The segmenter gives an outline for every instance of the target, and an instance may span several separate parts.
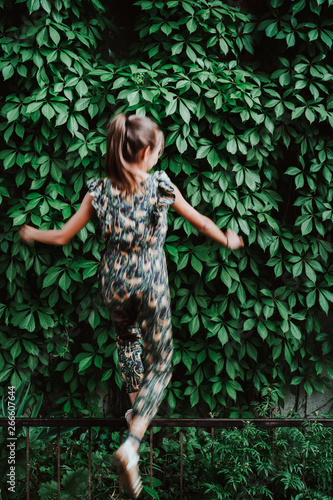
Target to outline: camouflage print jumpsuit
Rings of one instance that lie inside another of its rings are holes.
[[[105,302],[109,309],[116,333],[119,362],[123,379],[128,393],[138,392],[133,409],[133,417],[138,415],[151,420],[157,412],[165,388],[171,377],[172,339],[168,278],[163,247],[167,230],[167,211],[170,204],[174,203],[175,197],[171,181],[165,172],[159,170],[141,183],[142,191],[126,197],[108,178],[100,179],[91,179],[88,183],[89,192],[94,197],[93,204],[100,222],[103,237],[107,244],[107,248],[100,265],[98,275],[99,287]],[[143,352],[141,361],[141,336],[143,340]]]

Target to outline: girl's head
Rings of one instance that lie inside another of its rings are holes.
[[[105,168],[107,176],[115,182],[119,188],[129,193],[137,191],[138,187],[137,179],[135,172],[138,168],[146,172],[152,168],[156,163],[164,147],[164,138],[163,134],[156,124],[148,117],[136,115],[131,115],[127,117],[121,113],[116,116],[109,124],[107,136],[107,151],[106,155]]]

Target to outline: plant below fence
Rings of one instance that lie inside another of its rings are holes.
[[[255,427],[247,423],[243,429],[216,429],[214,439],[208,431],[192,428],[184,430],[183,459],[184,481],[183,498],[189,500],[203,499],[212,500],[234,500],[243,499],[270,500],[274,498],[290,500],[331,500],[333,493],[332,475],[333,471],[333,450],[332,446],[333,430],[316,423],[310,424],[304,423],[304,429],[282,428],[270,430]],[[161,500],[171,500],[180,496],[180,456],[179,429],[166,429],[154,431],[153,468],[153,491],[149,486],[149,438],[142,443],[140,467],[144,486],[143,499],[152,497]],[[88,498],[88,431],[71,430],[61,437],[61,498],[65,500],[83,500]],[[111,463],[111,458],[120,442],[120,434],[109,429],[96,427],[92,429],[92,499],[118,498],[119,488],[117,475]],[[50,432],[45,428],[43,436],[37,427],[31,434],[30,491],[31,498],[45,500],[57,500],[57,446],[44,437]],[[25,499],[26,486],[24,477],[25,459],[22,453],[17,463],[17,470],[21,472],[17,478],[17,499]],[[19,432],[19,442],[23,451],[25,430]],[[2,486],[2,500],[8,500],[12,498]],[[0,432],[0,444],[4,443],[5,430]],[[211,451],[214,446],[213,464],[211,464]],[[1,466],[1,476],[5,472]]]

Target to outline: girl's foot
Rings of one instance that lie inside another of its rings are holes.
[[[130,428],[130,427],[132,420],[132,415],[131,415],[133,410],[131,409],[130,409],[126,411],[125,416],[126,421],[129,428]]]
[[[128,438],[119,448],[113,457],[113,462],[118,467],[119,479],[121,485],[124,489],[133,499],[137,499],[142,489],[141,479],[139,473],[138,466],[139,456]]]

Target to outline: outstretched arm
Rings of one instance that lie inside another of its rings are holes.
[[[64,245],[85,226],[92,217],[95,211],[94,207],[92,205],[93,198],[88,192],[84,198],[79,209],[60,230],[40,230],[28,225],[24,225],[20,231],[20,235],[23,241],[30,243],[33,241],[37,241],[49,244],[58,245]]]
[[[240,237],[233,231],[229,229],[224,233],[222,232],[212,220],[200,213],[195,209],[185,200],[177,187],[173,185],[175,193],[175,201],[172,206],[177,212],[195,228],[202,233],[221,244],[233,250],[237,249],[244,246],[243,239]]]

